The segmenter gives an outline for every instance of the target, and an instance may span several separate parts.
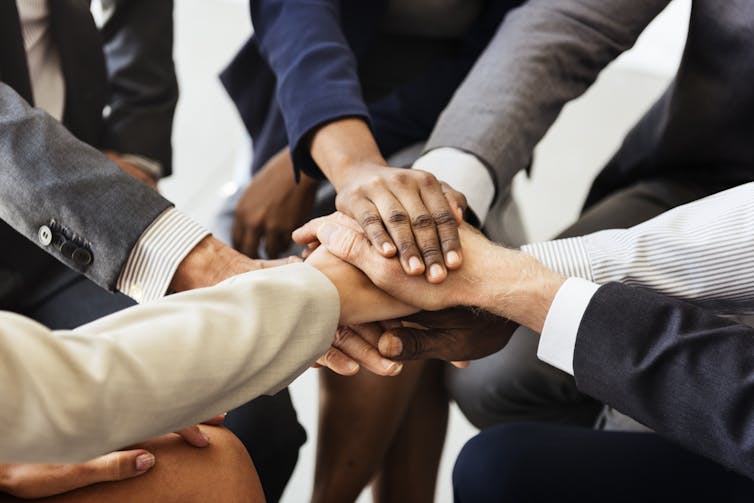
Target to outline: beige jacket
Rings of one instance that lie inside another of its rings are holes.
[[[20,315],[0,311],[0,423],[5,431],[0,437],[0,462],[76,462],[205,420],[263,394],[271,394],[287,385],[330,346],[339,318],[339,297],[335,286],[320,272],[302,263],[262,270],[235,277],[215,287],[170,296],[151,304],[136,306],[70,331],[52,331]]]

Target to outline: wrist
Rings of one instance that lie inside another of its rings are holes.
[[[194,247],[177,268],[170,285],[170,290],[176,292],[212,286],[232,276],[256,269],[254,261],[237,252],[212,236],[207,236]]]
[[[532,257],[521,252],[496,246],[499,250],[494,253],[499,256],[491,263],[502,265],[495,269],[480,289],[479,306],[495,315],[512,320],[541,334],[544,322],[557,292],[565,280],[564,276],[548,269]]]

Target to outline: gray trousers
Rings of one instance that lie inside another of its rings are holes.
[[[603,408],[602,404],[580,392],[576,387],[573,377],[539,360],[536,355],[539,336],[528,329],[519,328],[508,345],[497,353],[473,362],[466,370],[449,367],[446,377],[447,390],[469,420],[479,429],[506,422],[547,422],[591,427],[595,424]],[[654,179],[641,182],[614,193],[585,211],[577,221],[557,237],[573,237],[611,228],[625,228],[638,224],[672,208],[706,196],[717,190],[668,179]],[[609,429],[640,429],[638,423],[612,410],[606,410],[600,418],[600,426]]]

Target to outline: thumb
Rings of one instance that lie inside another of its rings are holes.
[[[94,459],[84,464],[86,469],[81,471],[88,479],[86,485],[109,481],[117,481],[132,478],[143,474],[150,470],[155,464],[156,460],[153,454],[143,449],[137,449],[126,451],[117,451]]]
[[[378,342],[378,350],[384,357],[398,361],[405,360],[411,360],[435,358],[439,358],[438,343],[439,337],[432,331],[404,327],[390,330],[382,334]]]
[[[339,224],[331,222],[327,222],[320,227],[317,231],[317,238],[327,249],[331,253],[337,257],[361,269],[365,265],[370,253],[373,253],[371,244],[364,235],[349,228]]]

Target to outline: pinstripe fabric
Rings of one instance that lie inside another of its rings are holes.
[[[653,219],[629,229],[608,230],[581,237],[522,246],[522,251],[531,254],[547,266],[567,276],[579,277],[601,284],[613,281],[646,288],[656,292],[690,301],[707,308],[728,314],[754,314],[754,183],[748,183],[669,211]]]
[[[144,232],[133,248],[116,284],[116,289],[140,303],[148,302],[164,296],[179,264],[188,254],[209,232],[182,213],[174,208],[170,208],[161,214]]]

